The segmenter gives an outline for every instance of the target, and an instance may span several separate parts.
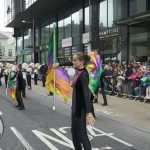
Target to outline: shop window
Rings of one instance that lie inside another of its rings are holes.
[[[24,55],[24,63],[30,63],[31,61],[31,55]]]
[[[135,34],[130,36],[129,49],[129,60],[131,61],[135,60],[136,61],[143,61],[145,57],[146,56],[150,56],[150,43],[149,45],[150,39],[150,33],[144,32],[145,33]]]

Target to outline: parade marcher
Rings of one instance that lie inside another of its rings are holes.
[[[37,67],[35,65],[34,72],[34,84],[37,85],[38,73]]]
[[[30,64],[29,67],[26,71],[27,73],[27,82],[28,90],[31,90],[31,79],[32,67]]]
[[[81,52],[79,52],[75,54],[73,58],[73,63],[69,62],[58,64],[57,63],[52,66],[55,68],[56,68],[60,66],[73,66],[77,71],[73,81],[73,85],[72,104],[72,122],[71,129],[73,141],[74,146],[76,150],[82,150],[82,144],[84,149],[85,150],[92,150],[90,142],[87,135],[86,128],[86,115],[87,117],[88,123],[93,126],[94,124],[94,118],[92,114],[92,104],[90,99],[90,95],[91,93],[88,87],[89,83],[89,76],[88,72],[85,67],[85,66],[89,60],[90,62],[90,57],[87,55]]]
[[[105,74],[103,70],[100,78],[100,81],[97,89],[95,93],[93,103],[98,103],[98,92],[100,87],[101,91],[101,92],[104,102],[102,105],[103,106],[107,106],[107,99],[106,94],[104,90],[104,81],[107,82],[107,79],[105,78]]]
[[[21,92],[23,88],[23,79],[24,81],[23,76],[21,70],[22,69],[21,65],[17,65],[16,67],[17,71],[16,74],[9,80],[14,80],[16,77],[16,98],[18,103],[19,104],[14,107],[19,107],[18,110],[25,110],[24,104],[21,96]]]
[[[1,79],[3,76],[3,72],[5,69],[4,70],[3,65],[4,64],[0,63],[0,86],[2,86]]]
[[[24,69],[22,69],[23,81],[22,96],[22,97],[26,97],[26,70]]]
[[[46,78],[46,74],[48,67],[45,63],[44,61],[42,65],[40,68],[40,72],[42,75],[42,86],[45,87]]]
[[[4,73],[5,85],[7,89],[7,84],[9,71],[8,67],[6,67],[5,71],[4,69]]]

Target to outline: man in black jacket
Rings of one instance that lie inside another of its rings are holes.
[[[98,103],[98,99],[97,101],[98,97],[98,92],[100,87],[101,89],[101,93],[103,97],[104,103],[103,102],[102,106],[107,106],[107,100],[106,95],[104,89],[104,84],[103,80],[105,80],[107,83],[107,79],[106,81],[105,76],[103,72],[102,71],[102,75],[101,75],[99,84],[97,90],[96,90],[94,98],[93,103]]]
[[[44,61],[42,65],[40,68],[40,72],[42,76],[42,84],[44,88],[45,86],[46,78],[46,74],[48,67],[45,63]]]

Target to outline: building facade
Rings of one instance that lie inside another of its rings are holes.
[[[10,32],[1,32],[0,30],[0,62],[15,62],[16,60],[16,51],[15,47],[16,43],[15,42],[15,38],[12,37],[12,33]]]
[[[78,0],[74,1],[66,0],[48,0],[50,1],[36,0],[32,1],[22,0],[14,1],[16,0],[5,0],[5,23],[7,27],[14,27],[14,36],[16,39],[16,49],[17,61],[18,63],[35,61],[35,63],[40,62],[47,62],[47,55],[48,45],[53,28],[54,23],[57,29],[57,55],[60,62],[69,61],[76,52],[80,51],[85,52],[89,49],[91,40],[91,26],[97,25],[100,30],[92,31],[94,35],[98,37],[98,51],[104,64],[113,61],[118,61],[118,62],[135,60],[138,61],[143,61],[150,53],[149,46],[150,48],[149,37],[150,1],[148,0]],[[90,2],[95,2],[99,11],[97,12],[99,19],[94,19],[90,17],[91,13],[96,16],[89,6]],[[25,19],[25,23],[21,22]]]

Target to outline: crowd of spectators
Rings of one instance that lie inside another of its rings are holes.
[[[150,57],[147,58],[149,59],[145,62],[129,62],[128,64],[125,62],[120,63],[116,63],[114,62],[103,66],[103,72],[105,76],[104,81],[105,88],[106,94],[115,95],[119,97],[120,97],[138,100],[146,100],[150,99]]]

